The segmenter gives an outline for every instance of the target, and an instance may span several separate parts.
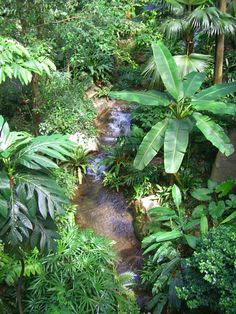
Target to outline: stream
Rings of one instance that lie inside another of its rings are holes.
[[[77,205],[78,209],[76,219],[80,226],[84,228],[92,228],[97,234],[105,236],[115,242],[114,247],[120,258],[120,260],[117,266],[118,273],[122,273],[128,271],[134,271],[139,268],[142,261],[140,250],[140,244],[135,235],[133,225],[133,218],[128,208],[128,206],[122,192],[117,192],[111,189],[104,187],[102,183],[102,175],[105,167],[100,165],[100,161],[104,158],[105,152],[101,149],[92,161],[91,166],[83,183],[79,187],[74,201]],[[126,112],[118,106],[113,108],[100,117],[98,121],[98,130],[100,133],[100,143],[103,145],[114,146],[117,140],[120,135],[128,135],[130,128],[130,113]]]

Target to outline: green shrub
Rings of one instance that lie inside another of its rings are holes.
[[[193,255],[189,260],[189,267],[185,278],[184,287],[177,290],[180,298],[186,301],[189,308],[206,308],[209,312],[209,308],[217,313],[232,314],[236,313],[236,291],[235,287],[236,265],[236,233],[234,228],[221,226],[215,229],[213,229],[208,233],[207,237],[203,239]]]
[[[94,134],[95,132],[93,121],[96,116],[95,109],[91,101],[90,101],[84,97],[84,90],[81,83],[71,80],[68,74],[57,72],[50,81],[41,87],[42,95],[42,102],[41,113],[43,121],[40,125],[40,134],[48,134],[57,133],[66,134],[72,134],[81,131],[90,134]]]
[[[132,111],[131,115],[132,119],[132,123],[136,124],[137,126],[142,128],[145,131],[149,131],[153,125],[159,121],[161,121],[165,116],[165,110],[167,109],[160,107],[152,107],[151,111],[149,106],[138,106]]]
[[[40,259],[43,269],[42,273],[29,280],[25,306],[26,304],[25,313],[59,313],[57,314],[74,313],[111,313],[130,314],[138,313],[133,293],[122,285],[114,269],[116,258],[115,254],[112,248],[113,243],[105,238],[95,235],[91,230],[81,231],[72,223],[67,222],[61,231],[61,238],[58,242],[58,251],[56,255],[52,254]]]

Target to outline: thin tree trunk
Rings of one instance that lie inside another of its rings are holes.
[[[224,56],[225,38],[224,34],[222,33],[216,37],[216,45],[215,60],[214,79],[214,83],[216,84],[218,83],[222,83],[223,79],[223,70]],[[219,10],[222,12],[226,12],[226,0],[220,0],[219,5]]]
[[[40,104],[40,100],[39,81],[39,75],[35,73],[33,74],[32,85],[32,96],[33,114],[33,119],[35,130],[35,134],[38,135],[38,128],[41,121],[41,116],[39,112]]]
[[[20,275],[18,279],[16,291],[17,301],[18,306],[19,314],[23,314],[22,296],[22,284],[25,267],[24,261],[23,257],[21,260],[20,258],[21,266],[21,271]]]

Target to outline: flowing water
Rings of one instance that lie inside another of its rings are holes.
[[[101,160],[105,157],[105,153],[102,149],[95,157],[84,181],[82,185],[79,186],[75,201],[78,206],[77,217],[77,221],[83,228],[91,228],[97,233],[115,241],[114,247],[120,257],[120,261],[117,267],[120,273],[130,270],[135,270],[140,264],[141,260],[140,249],[140,245],[135,236],[133,226],[133,218],[129,210],[123,194],[107,188],[102,185],[102,174],[106,167],[100,165]],[[106,145],[113,146],[120,135],[128,135],[130,128],[130,114],[117,107],[112,109],[109,113],[99,120],[99,129],[101,133],[100,142]]]

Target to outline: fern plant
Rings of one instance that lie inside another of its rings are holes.
[[[57,254],[49,254],[43,257],[39,257],[42,265],[42,272],[30,280],[28,280],[27,286],[28,286],[25,305],[25,313],[54,313],[63,314],[68,313],[72,314],[81,313],[104,313],[135,314],[139,313],[135,300],[134,292],[129,289],[132,274],[128,273],[118,276],[114,269],[116,258],[115,254],[112,248],[113,243],[103,237],[95,235],[91,230],[80,231],[75,225],[73,219],[68,219],[67,223],[60,231],[61,238],[58,242],[58,250]]]

